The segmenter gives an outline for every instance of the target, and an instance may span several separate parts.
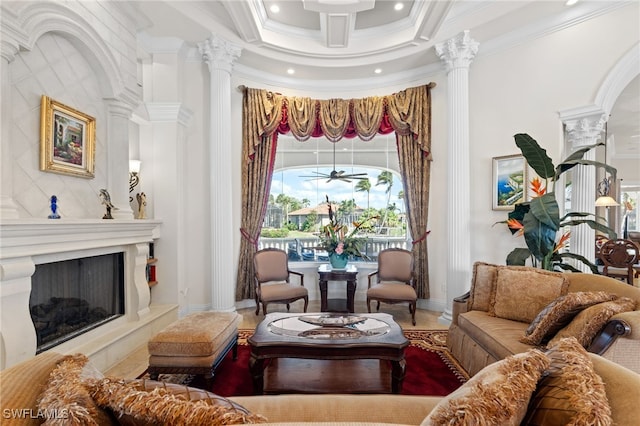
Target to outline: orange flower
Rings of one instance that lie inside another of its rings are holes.
[[[531,182],[531,189],[536,195],[537,196],[541,196],[545,194],[546,192],[546,187],[542,187],[542,183],[538,177],[535,177]]]
[[[524,227],[522,223],[515,219],[512,218],[507,220],[507,225],[510,229],[520,231],[516,234],[521,236],[524,232]]]
[[[558,252],[561,248],[563,248],[569,239],[570,235],[570,232],[565,232],[567,233],[564,233],[556,245],[554,249],[554,252]]]

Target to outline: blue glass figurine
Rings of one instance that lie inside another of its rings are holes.
[[[52,195],[50,199],[50,205],[51,213],[48,217],[48,219],[60,219],[61,217],[57,212],[57,196],[53,195]]]

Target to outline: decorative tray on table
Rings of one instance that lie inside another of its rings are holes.
[[[319,316],[300,316],[299,320],[315,325],[323,326],[340,327],[344,327],[352,325],[366,321],[367,318],[359,316],[351,315],[323,315]]]

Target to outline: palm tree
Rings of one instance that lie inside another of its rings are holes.
[[[352,200],[345,200],[341,201],[340,205],[338,208],[338,212],[340,212],[341,216],[349,222],[353,222],[354,220],[353,216],[356,208],[355,200],[351,199]]]
[[[389,171],[383,171],[378,175],[377,180],[376,186],[381,185],[386,185],[385,193],[387,194],[387,207],[390,203],[391,189],[393,185],[393,174]],[[387,219],[388,211],[386,208],[385,210],[382,222],[382,227],[384,227]]]
[[[369,179],[367,178],[359,181],[355,187],[356,192],[367,192],[367,211],[370,207],[369,203],[369,199],[371,187],[371,183]]]
[[[275,203],[281,206],[283,211],[284,217],[284,225],[285,227],[288,223],[289,211],[291,211],[290,209],[291,205],[295,199],[291,197],[284,194],[280,194],[275,198]]]

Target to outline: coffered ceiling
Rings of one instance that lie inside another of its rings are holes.
[[[433,47],[467,29],[485,52],[504,44],[553,31],[596,15],[611,7],[605,2],[585,2],[572,7],[565,6],[565,0],[526,0],[504,1],[477,0],[461,1],[329,0],[279,0],[175,1],[141,1],[136,3],[147,20],[142,29],[151,36],[176,37],[194,45],[216,33],[242,48],[242,53],[236,64],[287,78],[287,70],[294,69],[294,78],[310,80],[340,80],[373,77],[376,69],[384,76],[430,66],[442,67]],[[272,5],[279,8],[278,13],[272,12]],[[395,11],[396,5],[403,7]]]
[[[233,66],[240,71],[293,85],[302,81],[318,87],[330,79],[335,84],[367,80],[369,84],[399,81],[410,76],[433,74],[441,69],[442,64],[435,52],[434,45],[445,41],[467,29],[480,46],[479,55],[514,45],[524,40],[560,30],[620,7],[626,2],[582,0],[570,8],[564,0],[454,0],[448,1],[414,0],[267,0],[195,1],[186,0],[148,1],[131,2],[140,11],[142,32],[154,38],[176,38],[193,47],[213,34],[220,36],[240,47],[243,51]],[[640,155],[639,88],[637,78],[612,114],[609,131],[617,130],[615,156]]]

